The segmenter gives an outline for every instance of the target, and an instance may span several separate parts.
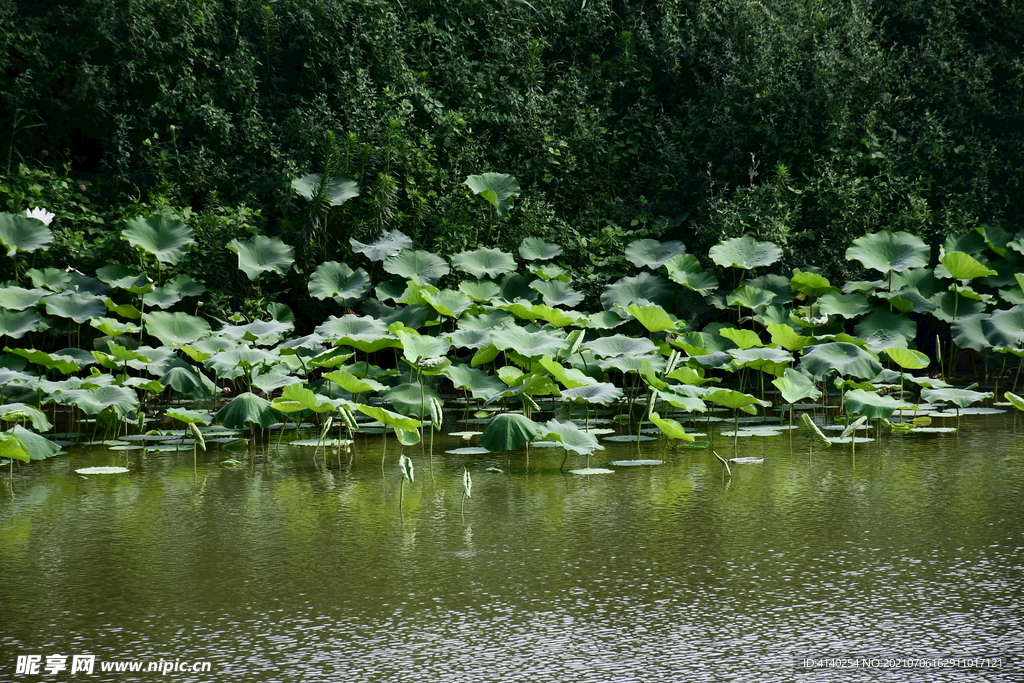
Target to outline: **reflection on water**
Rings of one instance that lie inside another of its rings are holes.
[[[268,460],[251,470],[219,468],[224,452],[203,458],[194,472],[191,453],[128,454],[130,474],[81,478],[74,468],[125,462],[125,453],[85,449],[22,469],[0,503],[0,680],[13,679],[17,654],[94,653],[101,660],[211,660],[213,675],[173,674],[175,680],[318,681],[407,680],[440,681],[564,681],[1021,680],[1019,671],[796,671],[792,659],[810,656],[999,656],[1024,659],[1024,553],[1024,450],[1008,415],[965,418],[960,436],[888,437],[876,443],[823,450],[800,433],[741,439],[737,455],[765,457],[764,464],[735,465],[730,479],[710,452],[611,442],[590,464],[637,457],[665,458],[662,466],[621,468],[613,474],[586,477],[559,473],[560,449],[532,449],[529,455],[450,456],[442,452],[466,442],[438,439],[432,467],[419,446],[404,449],[416,464],[416,483],[406,485],[399,514],[398,446],[392,438],[383,473],[379,440],[359,443],[354,461],[316,467],[309,451],[272,447]],[[97,673],[82,680],[152,681],[156,674]],[[460,515],[462,466],[473,472],[473,494]],[[732,456],[732,439],[716,438],[714,449]],[[570,466],[585,467],[587,459],[572,455]]]

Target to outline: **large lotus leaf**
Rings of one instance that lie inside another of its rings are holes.
[[[357,183],[352,179],[342,176],[327,177],[326,182],[321,174],[312,174],[291,181],[292,188],[299,194],[309,201],[321,201],[332,206],[340,206],[350,199],[359,196],[359,188]]]
[[[294,249],[276,237],[268,237],[264,235],[255,235],[252,239],[244,241],[233,239],[225,247],[238,255],[238,266],[248,277],[252,281],[257,280],[261,273],[271,271],[284,275],[295,260]]]
[[[98,269],[96,273],[99,280],[116,289],[130,290],[136,293],[143,293],[152,289],[152,283],[145,275],[137,273],[123,265],[117,264],[109,264]]]
[[[0,405],[0,419],[7,421],[14,421],[29,420],[34,428],[39,431],[49,431],[53,426],[42,411],[35,407],[22,403],[8,403],[10,404]]]
[[[644,305],[652,303],[667,309],[674,309],[675,297],[675,292],[669,282],[662,277],[643,272],[636,276],[630,277],[625,277],[606,287],[601,296],[601,302],[604,310],[614,310],[617,305],[624,308],[635,302]]]
[[[30,460],[42,460],[55,456],[60,450],[60,446],[40,435],[19,425],[15,425],[11,430],[3,433],[8,439],[12,438],[19,443]]]
[[[717,288],[719,284],[717,278],[713,275],[704,271],[696,257],[689,254],[681,254],[668,259],[663,265],[667,270],[669,278],[675,282],[706,297]]]
[[[790,351],[800,351],[806,346],[814,341],[814,337],[799,335],[790,325],[779,323],[768,324],[767,329],[771,337],[771,342]]]
[[[372,391],[379,391],[385,388],[385,385],[371,378],[362,378],[354,375],[344,368],[339,368],[329,373],[325,373],[323,377],[337,384],[343,389],[353,394],[357,394]]]
[[[961,280],[968,280],[981,277],[996,275],[996,271],[987,267],[970,255],[962,252],[953,251],[944,254],[940,259],[941,266],[935,269],[935,276],[942,278],[951,278]]]
[[[254,342],[258,345],[269,346],[278,343],[284,335],[294,329],[294,322],[286,322],[256,320],[245,325],[235,326],[225,326],[217,333],[221,336],[238,341]]]
[[[848,294],[840,294],[836,292],[829,292],[818,298],[817,302],[821,312],[827,315],[839,315],[845,318],[854,318],[870,311],[872,307],[862,294],[855,292]]]
[[[216,419],[225,427],[231,429],[242,429],[248,424],[258,424],[263,428],[267,428],[279,420],[281,413],[274,409],[269,401],[249,392],[245,392],[235,397],[216,414]]]
[[[520,354],[527,357],[532,357],[544,355],[554,355],[565,346],[565,339],[547,331],[530,332],[521,327],[514,326],[494,331],[491,334],[492,343],[500,350],[511,349]]]
[[[425,290],[421,291],[421,298],[441,315],[449,317],[457,317],[470,308],[473,304],[472,298],[459,291],[448,289],[444,289],[433,293]]]
[[[96,415],[109,407],[120,416],[125,417],[139,408],[139,400],[135,391],[126,387],[112,386],[103,386],[96,389],[74,389],[62,393],[66,402],[78,407],[87,414]]]
[[[52,243],[53,233],[42,221],[16,214],[6,213],[0,213],[0,242],[7,250],[7,257],[15,257],[18,251],[31,252],[47,247]]]
[[[917,323],[906,315],[891,312],[881,308],[877,308],[857,323],[854,328],[856,335],[866,340],[878,331],[887,331],[895,333],[903,337],[907,340],[915,339],[917,332]]]
[[[894,291],[909,288],[914,290],[926,299],[946,289],[946,284],[937,278],[933,270],[925,267],[909,269],[898,273],[892,273],[892,287]]]
[[[5,308],[0,308],[0,336],[8,336],[15,339],[19,339],[29,332],[41,329],[45,324],[39,313],[32,309],[21,311],[12,311]]]
[[[345,264],[334,261],[327,261],[318,266],[308,282],[308,290],[311,296],[317,299],[323,299],[332,298],[342,306],[348,306],[353,304],[361,298],[369,290],[370,282],[368,274],[361,268],[354,270]]]
[[[749,236],[745,236],[727,240],[712,247],[707,255],[717,264],[724,267],[736,267],[749,270],[758,267],[771,265],[782,257],[782,250],[772,242],[759,242]]]
[[[466,330],[478,330],[489,331],[507,326],[513,321],[513,316],[501,311],[493,311],[484,315],[466,315],[459,319],[459,327]]]
[[[770,402],[762,400],[748,394],[729,389],[718,389],[704,394],[703,399],[717,403],[731,409],[740,409],[746,412],[755,412],[754,406],[771,406]]]
[[[445,356],[451,348],[450,340],[446,338],[418,334],[404,330],[399,330],[395,334],[400,340],[404,358],[409,362],[414,365],[423,360]]]
[[[479,248],[474,250],[464,251],[451,256],[451,263],[456,269],[468,273],[476,278],[489,277],[493,278],[516,270],[516,264],[512,255],[497,249],[487,248]]]
[[[423,419],[431,416],[431,399],[444,403],[443,399],[434,387],[420,382],[414,382],[397,385],[382,392],[381,397],[384,401],[389,402],[397,412],[403,415]]]
[[[792,368],[786,368],[782,377],[772,380],[772,384],[778,389],[786,402],[792,404],[806,398],[815,399],[821,397],[821,392],[806,375]]]
[[[430,252],[419,250],[405,250],[397,255],[387,258],[383,264],[383,268],[386,272],[413,280],[416,284],[433,284],[441,277],[449,273],[450,269],[447,263],[440,257]]]
[[[726,304],[730,306],[735,306],[753,309],[758,309],[767,306],[773,302],[775,296],[773,292],[747,284],[744,284],[732,291],[726,298]]]
[[[234,379],[242,376],[247,368],[254,368],[275,363],[278,359],[277,355],[261,349],[251,348],[244,346],[237,347],[217,353],[204,362],[204,366],[213,370],[219,378]]]
[[[187,424],[201,424],[205,425],[209,424],[213,417],[210,413],[203,411],[199,411],[178,407],[167,410],[164,414],[167,416]]]
[[[987,339],[983,325],[988,316],[981,313],[958,317],[950,326],[953,342],[960,348],[969,348],[980,352],[992,347],[991,342]]]
[[[546,436],[560,442],[565,449],[580,454],[587,455],[597,450],[604,450],[604,446],[599,444],[595,435],[582,430],[574,423],[562,420],[552,419],[541,425],[542,430],[547,431]]]
[[[559,245],[549,243],[537,237],[526,237],[519,246],[519,252],[521,257],[526,260],[549,260],[561,254],[563,250]]]
[[[575,368],[568,368],[548,356],[541,356],[536,362],[562,385],[568,389],[584,386],[596,384],[597,380],[590,376]]]
[[[158,311],[145,314],[145,329],[147,333],[159,339],[164,345],[178,347],[193,343],[210,334],[211,330],[210,326],[205,319],[187,314],[183,312],[168,312]]]
[[[790,285],[793,290],[800,292],[810,297],[817,297],[835,289],[827,278],[819,274],[811,272],[798,272],[793,275],[790,281]]]
[[[845,393],[844,402],[847,412],[851,414],[858,415],[871,419],[888,418],[897,410],[904,407],[904,403],[890,396],[886,396],[860,389],[854,389]]]
[[[882,231],[864,235],[856,239],[846,253],[847,260],[859,260],[865,267],[885,273],[906,271],[907,269],[927,266],[930,253],[928,246],[921,238],[906,232],[897,232]]]
[[[138,217],[128,221],[126,229],[120,235],[133,246],[141,249],[152,255],[160,261],[174,265],[184,257],[190,244],[194,242],[192,229],[182,222],[168,219],[159,215],[153,215],[147,218]]]
[[[929,300],[937,307],[931,312],[935,317],[946,322],[952,322],[961,317],[965,317],[983,313],[986,307],[984,302],[976,299],[967,297],[957,292],[951,291],[945,291],[934,296]]]
[[[23,443],[18,439],[6,432],[0,432],[0,458],[10,460],[17,460],[25,462],[30,462],[31,458]]]
[[[538,279],[533,281],[530,285],[530,287],[540,293],[545,304],[550,307],[565,306],[571,308],[582,302],[584,298],[583,294],[576,292],[569,284],[559,280],[550,280],[546,281]]]
[[[898,347],[885,348],[886,355],[894,362],[902,368],[911,370],[924,369],[930,364],[930,358],[925,354],[919,351]]]
[[[413,244],[411,239],[398,229],[381,231],[372,243],[363,243],[352,238],[349,240],[354,252],[364,254],[371,262],[382,261],[386,258],[397,255],[404,249],[411,247]]]
[[[685,253],[686,249],[682,242],[676,241],[662,242],[651,239],[642,239],[631,242],[625,250],[625,258],[639,268],[646,267],[652,270],[658,270],[667,260]]]
[[[308,410],[318,413],[331,412],[348,403],[342,399],[333,399],[313,391],[297,383],[285,386],[280,397],[274,398],[270,406],[281,412],[289,413],[301,410]]]
[[[645,355],[657,351],[655,344],[647,338],[639,337],[631,337],[623,335],[615,335],[607,337],[602,337],[583,344],[581,349],[589,351],[599,357],[617,357],[627,355],[633,356],[638,355]]]
[[[165,309],[170,307],[179,302],[182,298],[181,293],[170,288],[156,287],[144,294],[142,301],[145,307]]]
[[[501,289],[498,284],[490,280],[467,280],[459,283],[459,291],[468,296],[476,302],[489,302],[501,296]]]
[[[521,189],[515,177],[509,174],[497,173],[483,173],[485,174],[468,176],[464,183],[476,194],[482,197],[494,206],[499,218],[507,218],[509,212],[513,206],[515,197],[519,196]]]
[[[43,287],[57,292],[66,290],[71,281],[71,273],[63,269],[51,268],[47,268],[42,270],[33,268],[26,271],[26,275],[31,279],[33,286],[38,288]]]
[[[794,361],[793,355],[782,349],[766,347],[761,348],[731,349],[727,352],[734,358],[734,364],[738,367],[748,367],[763,370],[775,374],[772,370],[781,370],[781,366]]]
[[[543,320],[557,327],[565,327],[571,325],[577,325],[583,320],[587,319],[586,315],[573,310],[564,310],[543,305],[532,305],[531,315],[538,319]]]
[[[1024,340],[1024,305],[1019,305],[1007,310],[994,311],[987,319],[982,320],[982,328],[989,343],[996,348],[1014,348],[1021,347]]]
[[[678,421],[667,418],[662,418],[658,412],[652,412],[649,417],[652,422],[658,427],[661,432],[671,439],[675,439],[690,442],[694,441],[694,437],[686,433],[684,428]]]
[[[649,332],[654,333],[669,330],[675,331],[680,328],[680,323],[675,317],[668,314],[662,307],[655,305],[648,305],[640,306],[632,304],[624,309],[646,328]]]
[[[500,279],[499,283],[501,287],[501,297],[509,301],[520,299],[526,299],[532,301],[537,298],[537,292],[528,287],[532,281],[530,277],[517,273],[510,273],[505,275]]]
[[[78,358],[66,353],[58,353],[50,354],[36,349],[12,348],[5,346],[3,350],[22,357],[31,362],[59,372],[63,374],[68,374],[78,371],[82,365]],[[70,351],[68,348],[65,352]]]
[[[459,364],[446,367],[443,372],[451,381],[455,388],[469,390],[474,398],[486,401],[507,389],[506,385],[493,375],[478,369]]]
[[[888,301],[891,307],[902,313],[908,313],[912,312],[921,313],[927,313],[935,310],[936,306],[933,302],[926,298],[917,290],[910,287],[905,288],[891,292],[879,291],[875,292],[875,295]]]
[[[107,311],[102,299],[87,293],[66,291],[61,293],[50,295],[43,300],[47,313],[60,317],[69,318],[80,324],[85,322],[94,317],[102,317]]]
[[[49,293],[44,290],[36,288],[28,289],[13,285],[11,286],[0,286],[0,307],[15,311],[20,311],[33,306],[37,304],[41,298]]]
[[[181,365],[175,365],[169,368],[158,380],[160,384],[171,387],[175,391],[182,394],[197,394],[205,396],[212,396],[216,390],[214,383],[196,367],[181,363]]]
[[[388,347],[399,347],[401,344],[395,336],[389,333],[387,325],[383,321],[369,317],[350,315],[339,318],[332,316],[325,322],[315,329],[315,333],[336,345],[346,345],[368,353],[372,353]]]
[[[511,413],[503,413],[491,419],[478,441],[478,446],[485,448],[492,452],[497,452],[517,450],[529,442],[546,432],[542,426],[522,415]]]
[[[453,348],[462,348],[477,349],[490,344],[490,335],[489,331],[481,330],[476,330],[460,329],[453,333],[445,335],[449,340]]]
[[[944,388],[933,389],[924,387],[921,391],[921,399],[929,403],[942,402],[950,402],[961,408],[965,408],[973,403],[993,397],[993,392],[979,392],[966,389]]]
[[[533,275],[544,281],[553,280],[560,280],[567,283],[571,281],[570,272],[559,266],[552,264],[538,264],[532,263],[527,265],[528,272]]]
[[[814,346],[802,356],[802,366],[815,378],[820,378],[830,371],[834,370],[840,375],[868,379],[875,377],[882,371],[882,367],[876,358],[860,347],[854,344],[845,342],[835,342]]]
[[[359,404],[356,409],[382,423],[387,427],[409,431],[414,431],[419,429],[422,421],[412,418],[378,407]]]
[[[561,391],[562,397],[572,400],[604,405],[610,405],[618,401],[623,397],[623,391],[612,383],[604,382],[571,388],[565,389]]]

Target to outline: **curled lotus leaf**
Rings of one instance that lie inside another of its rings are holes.
[[[522,415],[513,413],[503,413],[491,419],[478,441],[478,446],[493,452],[499,452],[517,450],[529,442],[546,433],[542,426]]]
[[[516,198],[520,194],[521,189],[516,178],[508,174],[494,172],[468,176],[464,182],[473,192],[486,200],[494,207],[499,218],[507,218]]]

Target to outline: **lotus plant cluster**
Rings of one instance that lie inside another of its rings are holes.
[[[91,274],[51,268],[22,270],[19,256],[46,249],[53,239],[43,215],[0,214],[0,240],[16,265],[16,278],[0,287],[0,331],[5,343],[0,370],[0,418],[12,426],[0,435],[0,457],[25,460],[52,456],[59,448],[39,434],[52,428],[45,408],[64,405],[118,432],[142,428],[148,416],[163,411],[183,422],[236,428],[318,416],[320,423],[356,431],[373,419],[406,444],[417,443],[424,428],[438,429],[454,393],[495,411],[478,444],[491,451],[518,449],[537,439],[555,440],[574,453],[588,454],[600,448],[594,434],[570,418],[572,407],[614,406],[639,422],[649,421],[670,439],[691,439],[679,421],[715,406],[751,413],[767,408],[766,381],[789,403],[818,398],[829,381],[843,391],[846,414],[886,419],[907,404],[906,388],[921,388],[920,398],[963,406],[989,396],[918,373],[943,366],[918,348],[924,328],[963,349],[1024,355],[1024,238],[991,228],[947,239],[936,253],[911,234],[882,232],[859,237],[846,254],[879,278],[836,285],[811,268],[780,272],[781,248],[748,236],[725,240],[700,260],[677,241],[636,240],[624,252],[638,271],[605,286],[598,310],[580,310],[584,297],[558,262],[562,247],[529,236],[514,253],[482,247],[445,258],[418,248],[399,230],[385,230],[369,243],[350,241],[362,264],[324,261],[308,279],[308,295],[334,311],[308,334],[296,335],[290,309],[271,303],[266,318],[234,325],[204,317],[198,305],[206,287],[185,276],[164,277],[193,245],[191,227],[159,216],[130,220],[121,234],[150,264],[146,271],[110,264]],[[251,282],[288,272],[295,251],[278,238],[259,235],[227,244]],[[182,400],[207,401],[208,411],[167,407]],[[66,342],[58,352],[35,349],[44,336]],[[214,412],[224,387],[232,387],[234,398]]]

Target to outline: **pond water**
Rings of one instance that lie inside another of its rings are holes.
[[[590,467],[633,458],[664,459],[662,466],[614,467],[611,475],[562,474],[562,449],[533,447],[529,454],[447,455],[444,450],[471,444],[448,436],[435,442],[432,464],[419,445],[403,449],[416,467],[415,483],[403,485],[397,463],[401,448],[392,437],[382,472],[380,437],[358,437],[353,458],[314,463],[311,449],[274,445],[255,467],[226,468],[217,464],[240,450],[193,454],[80,448],[3,476],[0,500],[0,680],[153,681],[163,676],[147,671],[16,676],[17,655],[94,654],[98,661],[208,661],[209,673],[174,672],[176,681],[782,681],[807,680],[1024,681],[1024,420],[1010,414],[962,417],[960,434],[889,435],[875,442],[822,449],[803,430],[767,437],[715,438],[711,447],[723,456],[764,458],[761,464],[733,464],[731,477],[710,451],[667,448],[665,442],[615,443],[590,458]],[[1003,669],[804,670],[794,664],[807,657],[1003,657]],[[75,468],[122,464],[128,474],[79,476]],[[472,474],[472,494],[461,511],[463,466]],[[585,456],[570,456],[567,468],[587,467]]]

